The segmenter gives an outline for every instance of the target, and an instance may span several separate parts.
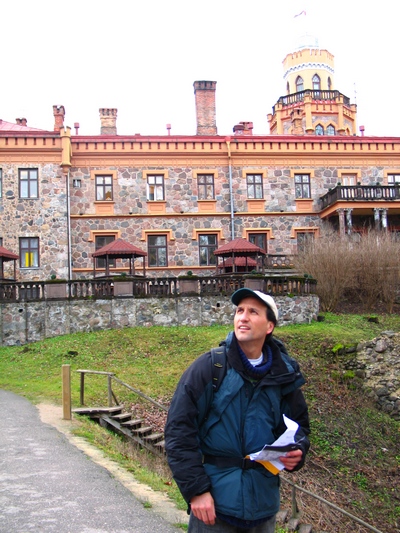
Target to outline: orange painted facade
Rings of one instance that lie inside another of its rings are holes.
[[[263,246],[270,256],[293,256],[308,239],[317,238],[324,220],[343,233],[363,231],[368,227],[400,232],[400,138],[379,138],[354,135],[356,128],[356,106],[333,88],[333,56],[327,51],[305,50],[287,55],[284,64],[289,93],[279,99],[268,118],[271,134],[254,135],[252,122],[243,122],[235,126],[230,136],[217,135],[215,109],[216,82],[195,82],[197,135],[119,136],[117,132],[117,109],[100,109],[101,134],[92,136],[73,135],[64,124],[64,107],[53,106],[55,125],[53,132],[36,130],[25,125],[0,122],[1,219],[0,244],[21,257],[17,266],[17,280],[45,280],[52,276],[74,279],[91,277],[93,269],[93,251],[119,237],[147,252],[146,272],[151,276],[177,276],[190,270],[196,273],[215,274],[213,250],[235,238],[242,237]],[[299,75],[303,77],[304,91],[294,91]],[[319,76],[320,88],[308,87],[315,75]],[[113,266],[115,274],[126,270],[124,263]],[[315,135],[318,124],[323,128],[323,134]],[[336,131],[328,135],[330,124]]]

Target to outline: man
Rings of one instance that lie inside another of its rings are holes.
[[[297,470],[303,465],[309,446],[307,436],[309,432],[308,410],[300,388],[305,381],[296,362],[288,356],[283,344],[272,336],[278,317],[278,310],[272,297],[261,292],[243,288],[233,294],[231,300],[237,306],[234,318],[234,330],[226,338],[226,373],[217,392],[213,392],[213,368],[211,352],[203,354],[186,370],[180,380],[170,406],[165,432],[165,438],[168,461],[175,480],[190,509],[189,532],[230,532],[273,533],[275,529],[275,516],[279,508],[279,476],[273,474],[259,463],[244,458],[250,454],[260,451],[265,444],[272,444],[286,429],[283,419],[283,413],[300,425],[295,437],[299,449],[288,452],[280,458],[286,470]]]

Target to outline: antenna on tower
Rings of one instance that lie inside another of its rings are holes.
[[[356,84],[354,81],[354,103],[357,104],[357,95]]]

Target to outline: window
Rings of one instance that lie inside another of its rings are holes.
[[[290,87],[289,82],[287,82],[286,89],[286,93],[289,94],[290,94]]]
[[[20,198],[38,198],[38,169],[19,169],[19,190]]]
[[[252,234],[250,232],[248,235],[248,240],[253,244],[254,244],[260,248],[267,252],[267,237],[266,233],[256,233]]]
[[[99,249],[115,240],[115,236],[113,235],[96,235],[95,238],[95,251],[99,250]],[[101,258],[96,258],[96,268],[105,268],[106,266],[106,258],[100,257]],[[114,268],[115,264],[115,259],[110,259],[109,257],[109,266]]]
[[[35,237],[27,237],[23,238],[20,238],[20,268],[35,268],[39,267],[39,238]]]
[[[400,184],[400,174],[388,174],[388,184],[391,185]]]
[[[329,124],[326,129],[326,134],[329,135],[335,135],[335,127],[331,124]]]
[[[3,246],[3,239],[4,238],[0,237],[0,246]]]
[[[303,80],[299,75],[296,80],[296,92],[299,92],[304,90],[304,84]]]
[[[164,200],[164,175],[147,175],[147,200],[150,201]]]
[[[310,181],[310,175],[308,174],[295,174],[295,197],[298,198],[311,198]]]
[[[347,186],[352,186],[356,185],[356,179],[358,177],[354,174],[342,174],[340,180],[341,178],[341,181],[342,185]]]
[[[73,188],[81,188],[81,179],[73,179]]]
[[[316,74],[315,74],[312,79],[312,82],[313,90],[319,91],[321,88],[321,84],[320,77]]]
[[[164,267],[168,266],[167,257],[167,235],[148,235],[148,263],[149,267]]]
[[[261,174],[247,174],[247,195],[249,199],[263,199],[263,183]]]
[[[198,184],[198,200],[214,199],[214,176],[211,174],[198,174],[197,178]]]
[[[206,235],[199,234],[199,262],[200,266],[216,265],[216,259],[214,253],[218,246],[217,243],[217,235],[213,234],[204,234]]]
[[[315,134],[318,135],[324,135],[324,129],[322,125],[318,124],[315,129]]]
[[[112,182],[113,180],[111,175],[96,175],[96,201],[109,201],[113,199],[113,186]]]
[[[0,198],[2,198],[2,169],[0,169]]]
[[[297,232],[297,249],[298,253],[302,253],[306,251],[309,246],[314,242],[314,233],[312,232]]]
[[[332,88],[332,82],[330,77],[329,76],[327,82],[328,90],[331,90]]]

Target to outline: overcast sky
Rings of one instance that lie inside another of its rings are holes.
[[[99,107],[118,108],[117,134],[165,135],[166,124],[171,123],[171,135],[195,135],[196,127],[193,81],[212,80],[217,82],[216,99],[218,135],[229,135],[234,125],[241,121],[253,121],[255,134],[269,134],[267,115],[280,96],[286,94],[282,62],[287,53],[295,50],[299,36],[306,31],[317,37],[320,48],[327,48],[335,57],[334,87],[358,105],[358,126],[365,125],[365,135],[400,136],[399,73],[399,27],[400,3],[395,0],[337,0],[330,2],[315,0],[126,0],[2,0],[0,5],[1,43],[0,118],[12,123],[17,118],[26,118],[30,127],[52,130],[54,125],[52,105],[63,105],[66,110],[65,125],[73,127],[79,121],[81,135],[100,134]],[[306,15],[294,17],[304,10]]]

